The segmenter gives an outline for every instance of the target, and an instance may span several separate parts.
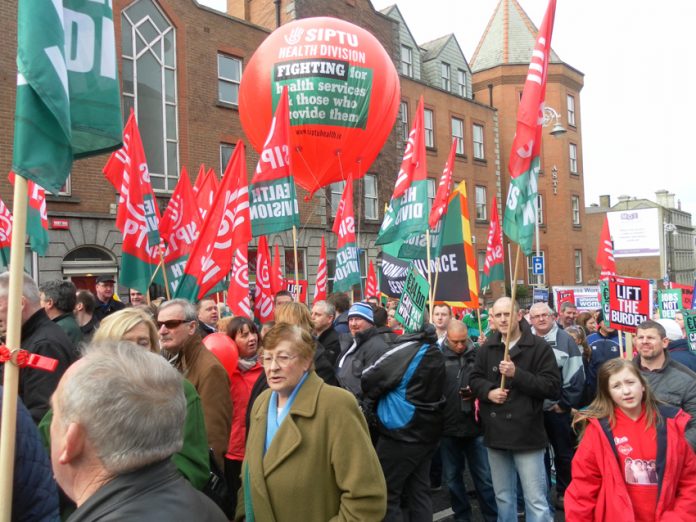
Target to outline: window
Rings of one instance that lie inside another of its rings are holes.
[[[574,266],[575,279],[575,283],[583,283],[582,262],[582,250],[574,250],[574,260],[575,268]]]
[[[485,262],[486,256],[486,250],[478,250],[477,253],[477,261],[478,279],[479,283],[481,281],[484,273]]]
[[[537,220],[539,225],[543,225],[544,223],[544,204],[543,197],[541,194],[537,194]]]
[[[477,124],[473,124],[473,155],[475,159],[481,160],[485,159],[484,148],[484,126]]]
[[[475,186],[475,191],[476,220],[487,220],[487,188],[484,186]]]
[[[231,144],[221,143],[220,146],[220,168],[219,172],[223,175],[225,171],[231,157],[234,151],[235,146]]]
[[[424,109],[424,117],[425,139],[425,146],[429,148],[434,148],[435,145],[434,140],[434,118],[433,111],[429,109]]]
[[[340,181],[342,182],[337,182],[330,185],[330,194],[331,214],[332,218],[336,216],[339,204],[342,197],[343,192],[345,185],[345,181]]]
[[[363,181],[364,189],[364,213],[365,219],[372,220],[378,220],[379,216],[378,209],[378,198],[377,175],[366,174]]]
[[[295,279],[295,268],[294,249],[290,248],[286,248],[284,252],[285,256],[285,260],[283,268],[284,272],[284,277],[287,279]],[[298,248],[298,277],[300,280],[307,279],[306,274],[306,248]],[[271,255],[273,255],[274,246],[270,245],[268,246],[271,251]]]
[[[217,57],[218,65],[218,99],[221,103],[233,105],[238,105],[239,88],[242,74],[242,62],[239,58],[233,57],[218,53]]]
[[[569,143],[569,153],[570,173],[578,175],[577,147],[577,144]]]
[[[408,142],[409,132],[410,132],[408,120],[408,102],[402,101],[400,105],[400,115],[402,130],[402,137],[404,142]]]
[[[432,208],[433,204],[436,194],[436,187],[435,180],[431,178],[426,178],[426,182],[428,205],[429,208]]]
[[[441,70],[442,88],[448,92],[451,88],[451,69],[449,64],[443,62],[441,65]]]
[[[580,197],[575,195],[571,197],[572,209],[572,223],[575,227],[580,225]]]
[[[67,196],[71,196],[71,174],[69,174],[64,184],[56,194],[55,194],[48,190],[45,190],[45,194],[48,195]]]
[[[124,120],[128,118],[131,107],[135,112],[148,164],[152,187],[157,190],[173,190],[179,178],[176,65],[176,46],[175,29],[152,0],[138,0],[121,13],[122,74],[123,86],[122,93]]]
[[[401,45],[401,73],[406,76],[411,77],[413,76],[413,54],[412,50],[409,46]]]
[[[542,257],[544,269],[544,274],[540,275],[535,275],[533,272],[533,256],[537,255],[535,250],[531,255],[526,257],[527,261],[527,279],[530,284],[536,284],[545,285],[545,276],[547,268],[545,257],[545,252],[540,250],[539,252],[539,256]]]
[[[456,155],[464,155],[464,121],[458,118],[452,117],[451,122],[452,132],[452,136],[456,141]]]
[[[457,74],[457,91],[458,95],[462,97],[466,97],[467,95],[466,75],[466,71],[462,69],[458,69]]]
[[[573,96],[569,95],[567,97],[567,114],[568,124],[574,127],[576,126],[575,111],[575,100]]]

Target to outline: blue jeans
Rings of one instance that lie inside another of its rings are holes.
[[[497,508],[486,450],[483,444],[483,437],[450,437],[444,436],[441,441],[442,458],[445,480],[449,489],[455,522],[467,522],[471,520],[472,511],[464,483],[463,476],[466,462],[468,462],[480,508],[486,522],[493,522],[497,520]]]
[[[499,450],[488,448],[488,456],[498,512],[498,522],[517,522],[517,474],[519,474],[524,496],[527,522],[552,522],[547,496],[547,479],[544,461],[544,450],[521,451]]]

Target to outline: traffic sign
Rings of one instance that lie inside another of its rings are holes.
[[[532,256],[532,261],[533,275],[544,275],[544,256]]]

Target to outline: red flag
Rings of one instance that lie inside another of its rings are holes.
[[[284,281],[283,272],[280,260],[279,248],[277,244],[274,247],[274,255],[272,263],[271,274],[271,291],[274,296],[280,291],[285,288]]]
[[[257,249],[256,272],[256,279],[254,305],[254,314],[261,324],[273,320],[274,314],[273,306],[274,304],[273,294],[271,288],[271,269],[270,254],[267,242],[266,236],[260,236]]]
[[[349,175],[340,201],[338,206],[332,231],[338,236],[337,249],[340,249],[349,243],[356,243],[354,212],[353,214],[353,182],[352,175]]]
[[[160,223],[160,235],[168,244],[165,258],[167,262],[189,254],[193,248],[194,243],[200,233],[201,221],[200,214],[196,210],[195,199],[187,172],[184,166],[181,172],[179,180]]]
[[[205,295],[230,272],[233,260],[232,252],[241,245],[248,243],[251,239],[248,187],[244,143],[240,140],[227,167],[213,204],[203,223],[199,237],[192,250],[185,269],[184,279],[177,289],[176,297],[183,297],[196,302]]]
[[[377,280],[373,262],[374,261],[370,260],[368,268],[368,273],[366,282],[365,293],[365,298],[373,297],[374,296],[379,296],[379,292],[377,284]]]
[[[227,298],[227,304],[234,316],[254,317],[251,310],[249,295],[248,262],[248,246],[245,244],[239,247],[235,252]]]
[[[327,262],[327,256],[324,236],[322,236],[321,245],[320,256],[317,271],[313,301],[314,302],[326,300],[327,296],[327,285],[328,281]]]
[[[289,153],[290,135],[290,125],[288,87],[284,86],[262,151],[260,151],[260,158],[251,182],[253,184],[291,176],[291,157]]]
[[[205,174],[202,174],[202,169],[204,169],[204,165],[201,165],[201,170],[199,170],[199,174],[193,191],[199,211],[201,216],[201,220],[204,220],[208,211],[212,206],[219,186],[217,178],[213,169],[209,169]]]
[[[432,230],[436,227],[437,223],[446,211],[449,202],[450,188],[456,152],[457,139],[453,139],[449,156],[442,173],[440,177],[439,183],[431,211],[429,217],[429,226]]]
[[[202,187],[205,182],[206,174],[206,170],[205,165],[201,162],[196,180],[193,186],[193,194],[197,197]]]
[[[482,290],[490,287],[492,281],[504,279],[503,258],[504,255],[502,237],[502,232],[499,219],[497,200],[493,196],[492,203],[492,208],[485,261],[482,280],[480,285]]]
[[[397,178],[392,196],[392,199],[396,199],[402,196],[405,191],[411,186],[412,181],[427,179],[424,127],[423,123],[424,117],[423,98],[421,95],[417,108],[415,118],[414,125],[409,135],[401,166]]]
[[[605,215],[605,219],[600,239],[599,249],[597,255],[596,262],[599,266],[601,268],[600,279],[607,279],[612,276],[616,276],[616,268],[613,249],[613,244],[610,233],[608,219]]]

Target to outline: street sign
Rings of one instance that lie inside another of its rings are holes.
[[[532,256],[532,261],[533,275],[544,275],[544,256]]]

